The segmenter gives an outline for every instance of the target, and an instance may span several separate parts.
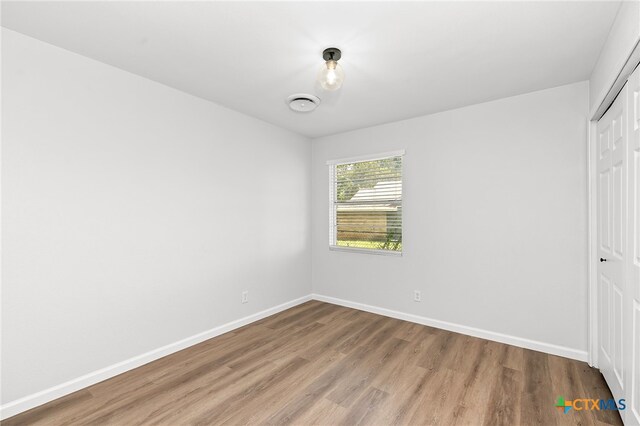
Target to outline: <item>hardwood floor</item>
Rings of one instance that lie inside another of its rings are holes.
[[[3,421],[2,426],[18,425],[107,424],[119,425],[246,424],[334,424],[489,425],[622,424],[616,411],[571,411],[565,415],[553,406],[558,396],[568,398],[611,398],[600,372],[584,363],[316,301],[312,301],[228,333]]]

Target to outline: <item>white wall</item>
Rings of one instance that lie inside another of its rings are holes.
[[[316,139],[312,145],[312,259],[313,290],[318,294],[503,334],[540,343],[561,346],[582,357],[587,348],[587,136],[588,82],[582,82],[414,119]],[[404,164],[404,214],[403,258],[328,251],[328,179],[327,160],[389,151],[406,149]],[[422,290],[422,303],[413,302],[413,289]]]
[[[622,2],[610,32],[592,73],[590,80],[590,111],[592,115],[602,102],[620,72],[633,49],[640,39],[640,0]]]
[[[3,242],[2,272],[2,402],[6,403],[217,326],[310,293],[310,142],[302,137],[137,76],[7,30],[2,29],[2,151]],[[250,291],[249,304],[240,304],[241,290]]]

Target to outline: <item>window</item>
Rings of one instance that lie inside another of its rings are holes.
[[[362,159],[328,161],[330,172],[330,248],[334,250],[345,250],[376,253],[377,254],[402,254],[402,160],[404,152],[394,152]]]

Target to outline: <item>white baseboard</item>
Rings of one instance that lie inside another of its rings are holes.
[[[420,324],[498,342],[555,355],[586,362],[588,358],[587,352],[553,344],[528,339],[457,324],[425,317],[401,312],[388,309],[317,294],[313,294],[312,299],[343,306]]]
[[[302,297],[225,324],[137,356],[90,373],[36,393],[10,402],[0,406],[0,421],[79,390],[100,382],[153,361],[220,335],[300,304],[312,299],[310,294]]]

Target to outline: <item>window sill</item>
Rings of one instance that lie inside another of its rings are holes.
[[[340,246],[336,246],[330,245],[329,248],[330,251],[334,251],[351,252],[356,253],[378,255],[387,256],[402,257],[402,251],[381,250],[377,249],[370,249],[351,247]]]

